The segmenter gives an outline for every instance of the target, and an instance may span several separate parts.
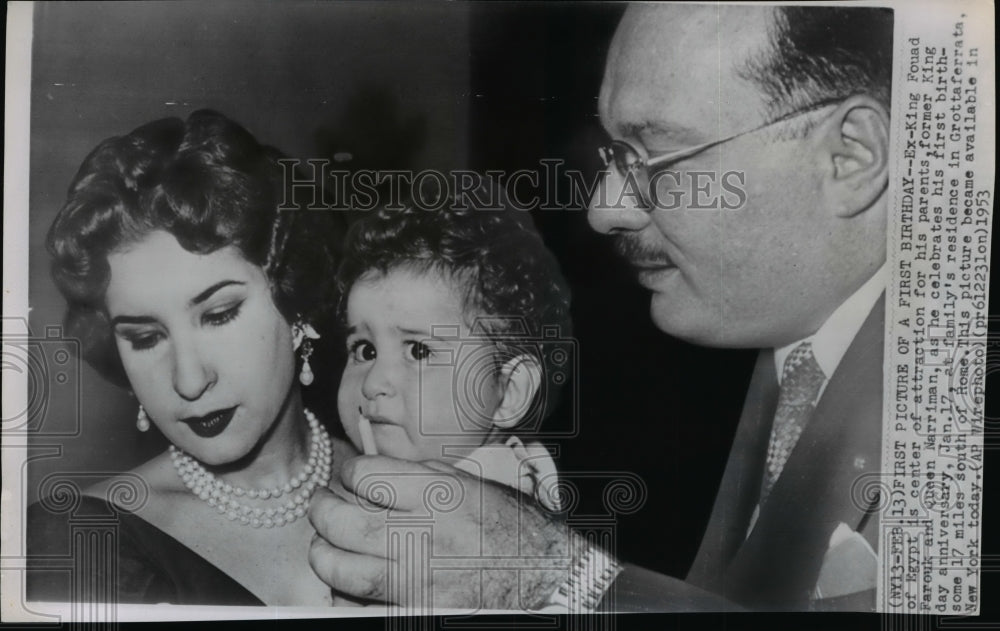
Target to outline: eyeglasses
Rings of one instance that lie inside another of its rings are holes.
[[[597,149],[607,169],[613,164],[618,174],[624,179],[633,178],[646,209],[654,208],[650,184],[650,169],[661,170],[666,167],[738,138],[836,103],[843,101],[846,96],[821,100],[768,121],[756,127],[716,140],[651,157],[641,144],[624,139],[612,141],[610,145]]]

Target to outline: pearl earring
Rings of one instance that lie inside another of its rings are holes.
[[[138,413],[136,423],[137,430],[141,432],[145,432],[149,430],[150,426],[150,420],[145,410],[141,404],[138,409]]]
[[[314,381],[314,376],[309,362],[309,358],[313,351],[311,342],[309,339],[305,339],[301,346],[302,367],[299,376],[300,383],[304,386],[308,386]]]
[[[299,377],[300,383],[304,386],[309,386],[314,380],[314,375],[309,363],[309,359],[313,351],[311,339],[319,339],[320,336],[310,324],[302,320],[297,320],[293,325],[292,329],[293,337],[293,348],[300,350],[302,365]]]

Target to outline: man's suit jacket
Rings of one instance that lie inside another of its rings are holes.
[[[877,479],[881,457],[884,319],[884,296],[871,311],[831,377],[808,423],[747,537],[747,531],[759,497],[771,427],[777,406],[778,390],[773,351],[760,352],[728,460],[702,543],[686,580],[687,584],[721,596],[740,607],[759,610],[832,610],[861,611],[874,609],[874,589],[819,601],[812,598],[832,533],[842,523],[862,535],[874,551],[878,549],[877,499],[861,487]],[[726,601],[679,597],[673,580],[628,564],[613,586],[616,611],[688,611],[709,605],[705,610],[733,609]],[[868,584],[876,584],[873,574]]]
[[[840,523],[863,535],[872,549],[878,550],[877,497],[861,488],[876,481],[880,468],[882,425],[884,299],[880,299],[858,332],[829,381],[809,421],[761,510],[753,530],[746,535],[759,496],[771,426],[777,404],[778,388],[772,351],[760,353],[726,468],[703,541],[686,580],[752,609],[874,609],[874,590],[825,600],[811,600],[833,531]],[[867,583],[875,586],[874,574]]]

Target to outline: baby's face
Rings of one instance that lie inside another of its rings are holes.
[[[418,273],[398,268],[385,275],[363,276],[350,290],[347,303],[348,357],[338,393],[338,410],[346,432],[357,449],[362,449],[358,423],[361,412],[370,419],[378,453],[408,460],[452,460],[472,447],[482,444],[491,427],[491,420],[501,400],[493,356],[494,346],[486,340],[470,339],[470,319],[463,311],[458,287],[436,272]],[[459,447],[453,457],[448,457],[447,446]]]

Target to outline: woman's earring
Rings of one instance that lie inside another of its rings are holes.
[[[137,429],[141,432],[145,432],[149,430],[150,426],[150,420],[145,410],[141,404],[138,409],[138,413],[137,417],[136,424]]]
[[[307,337],[300,346],[302,361],[302,365],[299,377],[300,383],[304,386],[308,386],[314,381],[314,375],[309,363],[309,359],[312,353],[312,346],[311,342]]]
[[[319,339],[320,336],[310,324],[302,320],[298,320],[292,325],[293,341],[294,348],[300,350],[302,365],[299,377],[300,383],[304,386],[308,386],[314,381],[314,375],[309,363],[309,359],[313,351],[311,339]]]

